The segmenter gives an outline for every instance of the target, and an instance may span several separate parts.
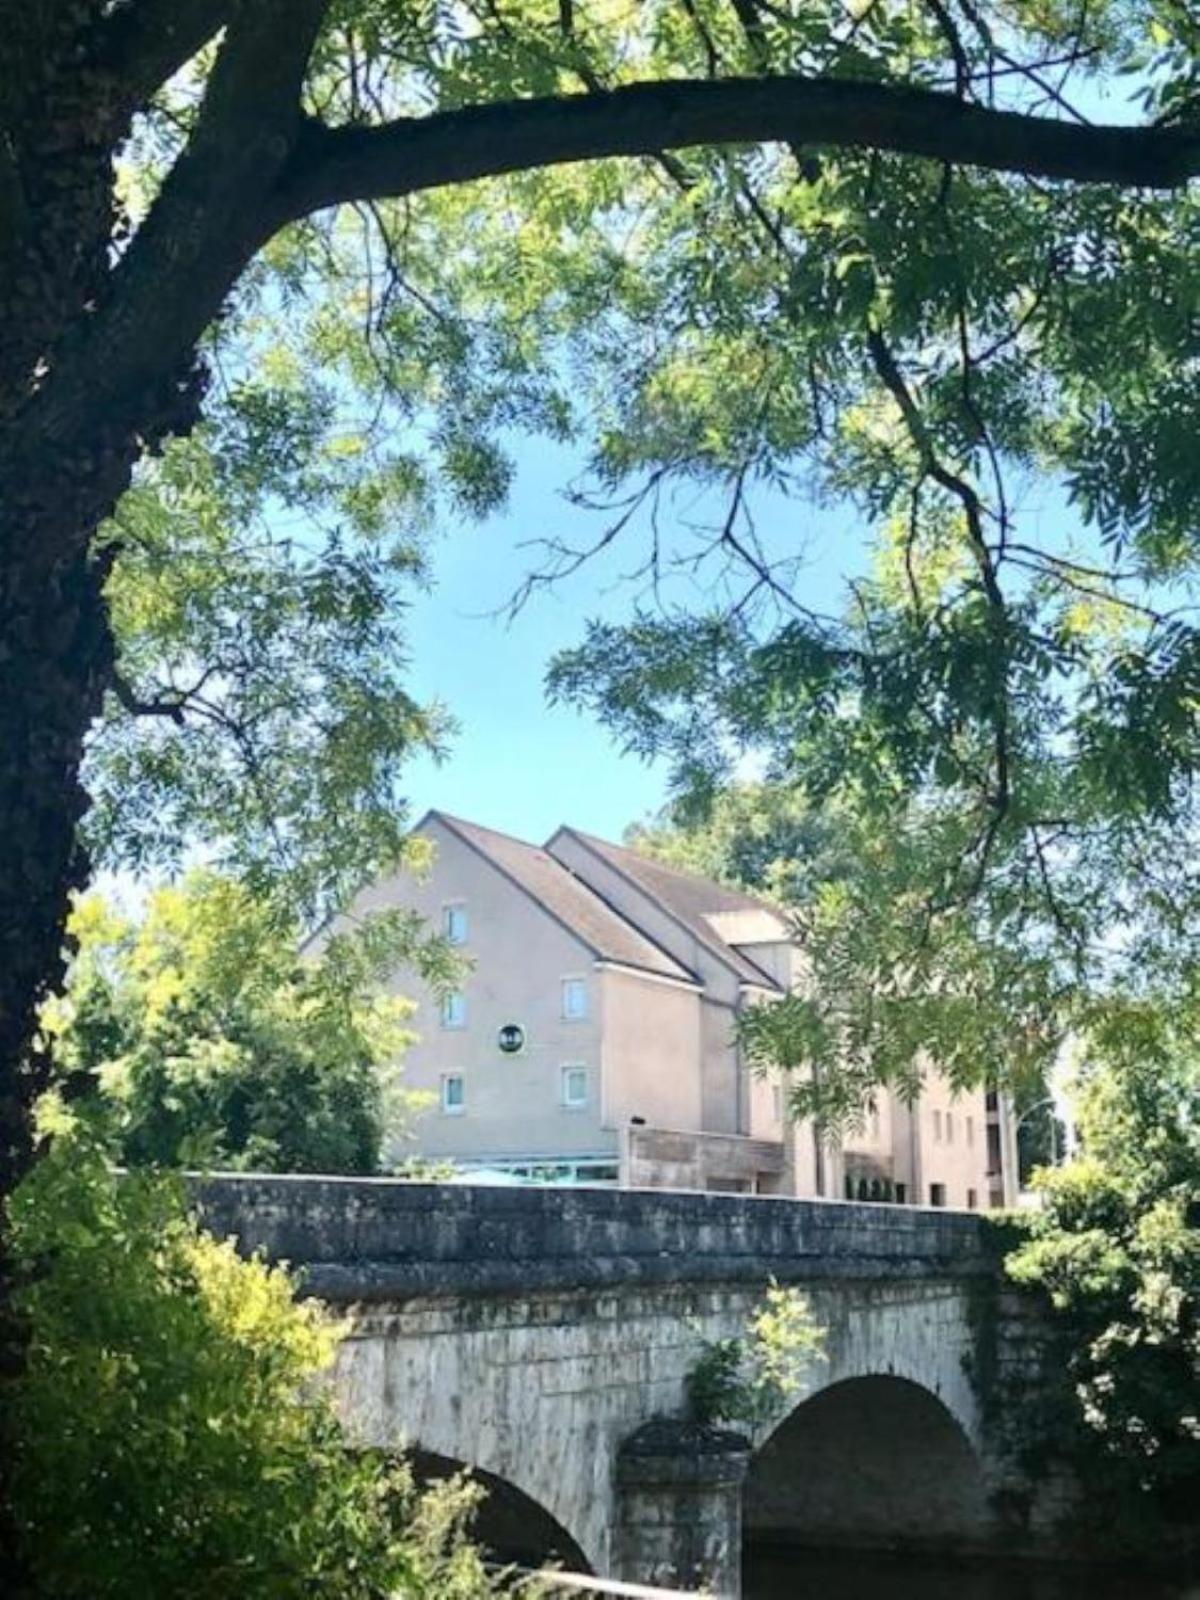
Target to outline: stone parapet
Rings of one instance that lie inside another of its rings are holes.
[[[888,1205],[649,1190],[510,1188],[348,1178],[237,1175],[198,1179],[193,1189],[203,1220],[213,1232],[302,1270],[306,1288],[334,1302],[392,1301],[406,1297],[680,1283],[700,1285],[857,1279],[904,1281],[975,1277],[996,1270],[985,1246],[985,1219],[966,1213]]]

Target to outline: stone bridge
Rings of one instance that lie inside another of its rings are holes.
[[[200,1192],[207,1225],[302,1271],[305,1288],[350,1314],[335,1376],[340,1409],[359,1441],[388,1449],[413,1448],[418,1466],[435,1474],[468,1465],[492,1488],[482,1533],[497,1550],[527,1560],[556,1556],[567,1566],[650,1583],[709,1583],[722,1594],[736,1594],[742,1539],[870,1546],[1035,1547],[1041,1512],[992,1445],[972,1375],[979,1367],[980,1310],[995,1263],[978,1215],[906,1207],[656,1191],[475,1187],[380,1180],[240,1176],[210,1179]],[[787,1412],[752,1440],[681,1426],[685,1378],[708,1342],[741,1334],[770,1280],[802,1287],[826,1333],[826,1350]]]

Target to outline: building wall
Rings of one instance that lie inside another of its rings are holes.
[[[928,1072],[926,1093],[911,1111],[894,1095],[881,1094],[874,1117],[825,1153],[819,1182],[812,1128],[781,1123],[776,1083],[747,1071],[734,1038],[738,1008],[759,1001],[716,956],[611,867],[565,833],[553,841],[558,858],[585,877],[605,899],[700,977],[704,992],[596,963],[591,950],[434,815],[421,830],[437,847],[436,864],[423,884],[409,875],[383,880],[361,896],[356,910],[400,903],[440,928],[447,903],[465,904],[472,971],[461,986],[468,1006],[465,1027],[445,1028],[438,999],[409,970],[398,974],[394,988],[416,999],[418,1041],[405,1058],[404,1084],[429,1096],[409,1143],[393,1143],[386,1154],[395,1161],[413,1153],[471,1161],[524,1157],[617,1156],[631,1116],[662,1129],[785,1141],[786,1160],[777,1191],[840,1198],[863,1172],[902,1185],[908,1204],[985,1208],[989,1203],[987,1112],[983,1092],[954,1096],[940,1074]],[[747,926],[746,953],[782,984],[804,985],[804,957],[795,947]],[[576,977],[588,986],[588,1016],[575,1022],[562,1016],[562,979]],[[564,1105],[563,1068],[581,1066],[587,1073],[587,1103],[579,1110]],[[461,1114],[444,1111],[440,1092],[445,1074],[462,1074],[466,1101]],[[518,1023],[527,1034],[523,1053],[509,1057],[498,1050],[497,1032],[504,1023]]]
[[[665,912],[648,896],[567,832],[559,832],[549,843],[550,852],[584,879],[605,899],[697,977],[705,989],[700,1045],[703,1053],[701,1130],[722,1133],[748,1132],[747,1093],[733,1036],[736,1011],[742,997],[739,978],[689,931]]]
[[[635,1115],[651,1127],[692,1131],[701,1125],[701,1012],[701,998],[695,990],[610,968],[598,974],[601,995],[603,1118],[608,1127],[624,1128]]]
[[[785,1122],[781,1113],[783,1109],[783,1087],[781,1077],[777,1074],[765,1075],[750,1073],[748,1078],[749,1121],[747,1130],[752,1137],[778,1140],[783,1137]]]
[[[559,832],[547,845],[549,852],[573,870],[612,906],[698,977],[711,997],[731,1007],[738,1003],[739,983],[738,977],[686,928],[679,924],[638,887],[632,884],[605,861],[565,832]]]
[[[989,1203],[987,1117],[985,1093],[982,1089],[956,1095],[942,1074],[928,1069],[925,1080],[925,1090],[916,1107],[920,1169],[912,1200],[923,1205],[939,1203],[958,1208],[985,1209]],[[941,1186],[940,1202],[935,1194],[934,1186]]]
[[[735,1038],[736,1012],[732,1006],[706,993],[701,1007],[702,1097],[702,1116],[698,1126],[705,1131],[726,1134],[735,1134],[748,1131],[745,1086],[742,1081],[742,1070]]]
[[[437,1102],[415,1120],[416,1143],[391,1147],[394,1160],[413,1153],[448,1158],[615,1152],[616,1139],[601,1117],[601,978],[590,951],[468,845],[434,819],[422,830],[437,845],[436,865],[423,884],[407,874],[383,880],[360,898],[356,910],[403,904],[441,928],[445,904],[459,901],[467,907],[468,939],[463,951],[475,964],[461,988],[468,1004],[465,1028],[443,1028],[439,1000],[409,969],[396,974],[394,991],[415,997],[418,1040],[404,1058],[403,1085],[430,1093]],[[588,1102],[584,1110],[567,1110],[562,1103],[562,1068],[577,1063],[588,1070]],[[582,977],[588,985],[589,1013],[584,1021],[567,1021],[562,1016],[561,979]],[[447,1115],[440,1107],[441,1081],[446,1073],[462,1073],[467,1094],[464,1111]],[[503,1055],[496,1044],[499,1027],[515,1021],[526,1030],[526,1047],[520,1055]]]

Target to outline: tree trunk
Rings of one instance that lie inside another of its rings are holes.
[[[79,777],[88,726],[98,713],[112,662],[111,638],[102,593],[105,569],[89,555],[87,540],[40,537],[28,520],[15,524],[0,513],[0,1070],[0,1203],[5,1203],[34,1160],[33,1116],[36,1102],[49,1080],[49,1059],[37,1036],[37,1012],[63,976],[66,951],[65,927],[72,892],[84,884],[87,864],[77,830],[87,802]],[[0,1373],[9,1380],[20,1370],[24,1338],[12,1311],[13,1278],[4,1229],[0,1231]],[[72,552],[57,560],[37,560],[37,551],[65,545]],[[0,504],[11,513],[24,497],[8,494],[0,477]],[[4,1464],[12,1463],[11,1440],[4,1439]],[[0,1398],[0,1419],[9,1412]],[[10,1567],[12,1549],[3,1552]]]

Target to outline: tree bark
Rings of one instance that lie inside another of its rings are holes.
[[[28,1593],[8,1491],[15,1455],[2,1386],[21,1371],[28,1341],[12,1301],[16,1278],[3,1207],[36,1158],[34,1108],[51,1079],[50,1055],[38,1034],[38,1012],[65,977],[70,897],[87,882],[88,862],[78,828],[89,804],[80,776],[87,735],[113,678],[114,650],[103,586],[117,550],[98,546],[97,534],[131,480],[136,461],[166,437],[186,435],[198,416],[204,375],[195,355],[197,342],[264,235],[258,189],[272,185],[300,123],[299,85],[326,0],[254,0],[229,31],[197,128],[148,221],[114,266],[112,160],[149,78],[177,65],[220,23],[224,0],[159,0],[110,12],[104,0],[78,0],[70,8],[35,7],[15,13],[24,71],[0,77],[0,1594]]]
[[[79,775],[86,730],[99,709],[113,654],[101,591],[103,574],[80,537],[71,556],[34,567],[20,556],[31,528],[14,524],[10,508],[0,526],[0,674],[5,688],[0,705],[0,1062],[0,1194],[8,1199],[36,1156],[32,1122],[36,1101],[49,1079],[49,1057],[37,1037],[37,1010],[62,979],[65,957],[65,916],[71,893],[86,882],[87,860],[78,838],[78,824],[87,804]],[[5,1231],[0,1232],[0,1371],[7,1380],[21,1370],[24,1332],[11,1312],[13,1278]],[[6,1518],[0,1521],[0,1570],[17,1586],[17,1560]],[[12,1462],[12,1441],[5,1439],[1,1461]],[[0,1427],[8,1410],[0,1401]],[[0,504],[8,499],[0,479]]]

